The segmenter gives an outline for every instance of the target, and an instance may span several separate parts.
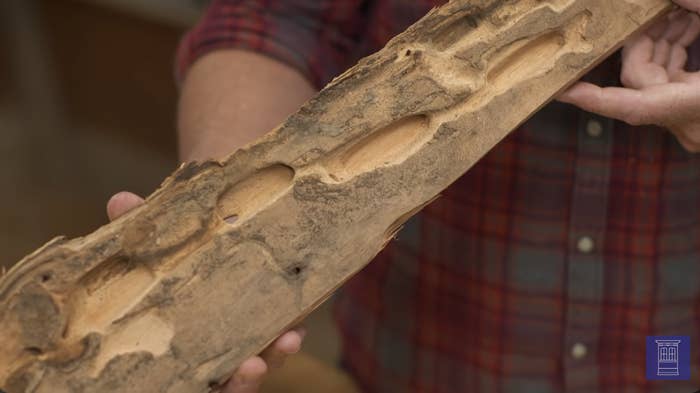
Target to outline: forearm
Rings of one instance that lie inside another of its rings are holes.
[[[299,72],[284,64],[262,55],[240,50],[219,50],[204,56],[193,65],[183,83],[179,105],[178,116],[179,155],[181,162],[211,158],[221,158],[268,132],[296,110],[315,93],[314,88]]]

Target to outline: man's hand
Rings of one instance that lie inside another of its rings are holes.
[[[683,10],[679,10],[671,14],[644,33],[628,42],[623,50],[623,60],[621,80],[624,87],[608,87],[604,88],[588,83],[580,82],[558,97],[560,101],[573,104],[584,110],[626,122],[633,125],[642,125],[653,124],[665,127],[674,133],[684,148],[691,152],[700,152],[700,72],[689,73],[685,70],[688,54],[687,49],[700,35],[700,15]],[[677,0],[677,4],[700,13],[700,0]]]
[[[281,367],[286,357],[299,351],[305,334],[304,328],[298,327],[283,334],[258,356],[245,360],[234,373],[223,389],[221,393],[257,393],[263,377],[269,370]],[[132,209],[143,204],[144,200],[135,194],[127,192],[122,192],[113,196],[107,204],[107,212],[110,222]]]
[[[674,0],[674,2],[688,10],[700,14],[700,0]]]

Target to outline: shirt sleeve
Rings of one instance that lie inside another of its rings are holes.
[[[206,10],[201,20],[182,39],[178,50],[176,64],[176,79],[181,82],[190,66],[200,57],[211,51],[229,48],[246,49],[270,56],[299,70],[315,87],[320,88],[334,77],[348,68],[357,58],[357,48],[362,36],[362,31],[367,22],[366,11],[369,0],[214,0]]]

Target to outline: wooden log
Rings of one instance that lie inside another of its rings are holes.
[[[403,222],[469,169],[500,140],[563,89],[621,45],[626,38],[672,8],[668,0],[455,0],[433,11],[388,44],[339,77],[270,134],[219,162],[188,163],[175,172],[142,206],[87,236],[73,240],[55,239],[17,264],[0,282],[0,386],[8,393],[113,393],[190,393],[216,390],[239,362],[263,349],[272,339],[315,307],[338,286],[368,263],[394,235]]]

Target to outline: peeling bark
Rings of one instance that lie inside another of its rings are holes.
[[[175,172],[142,206],[87,236],[69,241],[59,237],[22,260],[0,280],[0,386],[8,393],[138,393],[145,392],[189,393],[213,391],[242,360],[260,351],[278,334],[308,313],[335,289],[368,263],[394,235],[403,222],[469,169],[500,140],[563,89],[621,45],[624,39],[673,7],[667,0],[454,0],[420,20],[386,46],[339,77],[270,134],[219,162],[188,163]]]

